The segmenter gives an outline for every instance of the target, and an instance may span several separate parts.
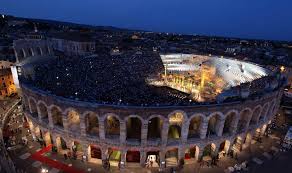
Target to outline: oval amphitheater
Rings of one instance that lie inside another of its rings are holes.
[[[123,56],[93,55],[80,58],[59,56],[54,51],[54,42],[41,40],[34,44],[29,41],[21,41],[14,45],[20,67],[19,78],[25,114],[31,131],[36,138],[43,138],[47,146],[51,144],[57,148],[57,152],[62,154],[76,147],[78,158],[85,158],[89,161],[100,162],[107,160],[113,165],[129,166],[134,164],[144,166],[148,159],[152,159],[155,166],[163,168],[178,165],[181,159],[187,163],[191,163],[200,159],[205,156],[221,153],[239,152],[250,145],[253,140],[264,135],[267,125],[278,111],[283,91],[279,77],[273,72],[258,65],[229,58],[188,54],[161,54],[131,52]],[[98,64],[103,64],[106,68],[99,68]],[[77,73],[81,79],[76,79]]]

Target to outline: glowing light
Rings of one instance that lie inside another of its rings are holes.
[[[284,72],[285,71],[285,67],[283,66],[280,67],[281,72]]]
[[[183,121],[183,115],[181,113],[177,113],[173,115],[172,115],[169,120],[170,123],[182,123]]]
[[[42,168],[41,171],[43,173],[47,173],[48,171],[48,169]]]

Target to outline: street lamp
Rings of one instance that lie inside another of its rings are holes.
[[[283,66],[280,67],[281,72],[284,72],[285,71],[285,67]]]
[[[48,173],[48,169],[44,168],[42,168],[41,173]]]

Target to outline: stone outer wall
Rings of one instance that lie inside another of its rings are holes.
[[[283,91],[282,89],[267,93],[260,97],[239,102],[208,105],[182,106],[152,107],[143,107],[104,105],[99,104],[72,100],[52,95],[23,84],[21,86],[22,90],[24,105],[26,105],[25,114],[30,123],[31,131],[34,132],[34,128],[38,127],[43,132],[50,134],[54,145],[59,145],[55,142],[58,137],[62,137],[70,147],[74,140],[82,144],[85,156],[90,160],[90,146],[93,145],[99,147],[102,153],[102,160],[107,159],[107,151],[110,146],[121,151],[121,162],[126,163],[126,151],[140,151],[140,163],[144,166],[147,151],[159,151],[160,161],[160,167],[165,163],[165,153],[169,150],[174,149],[178,149],[178,159],[184,158],[185,150],[193,146],[198,147],[199,151],[196,150],[196,157],[198,159],[202,155],[204,147],[210,144],[215,144],[217,152],[221,143],[225,141],[232,143],[237,138],[245,139],[247,135],[252,135],[258,130],[262,136],[267,124],[278,111]],[[130,141],[126,140],[126,122],[129,117],[138,117],[141,121],[141,142]],[[169,117],[177,112],[183,114],[183,121],[181,129],[181,137],[177,140],[168,140]],[[109,139],[105,137],[104,121],[108,115],[113,115],[120,121],[120,134],[119,138]],[[163,122],[161,139],[157,141],[147,140],[148,122],[152,117],[159,117]],[[86,134],[85,115],[90,112],[94,114],[98,117],[99,123],[99,136],[93,137]],[[200,137],[195,139],[188,139],[188,132],[191,119],[197,116],[201,116],[202,120],[200,128]],[[80,122],[80,133],[72,132],[68,128],[68,120],[67,115],[70,110],[74,110],[79,114]],[[58,108],[62,111],[64,128],[54,127],[51,110],[54,106]],[[234,112],[236,116],[232,129],[232,133],[226,134],[222,134],[225,118],[230,112]],[[216,135],[208,137],[207,132],[209,119],[215,115],[219,115],[218,125]],[[249,112],[248,117],[248,122],[245,129],[237,133],[237,124],[243,111]],[[41,103],[45,104],[48,112],[48,122],[42,121],[40,110],[38,106]],[[37,117],[32,115],[31,110],[30,100],[36,104],[38,113]],[[249,124],[253,116],[257,116],[255,124]],[[252,115],[256,109],[260,110],[258,115]],[[250,143],[250,140],[245,140],[245,143]]]

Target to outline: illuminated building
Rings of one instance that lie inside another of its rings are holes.
[[[119,161],[123,167],[136,163],[144,165],[148,157],[158,158],[154,165],[162,168],[178,164],[181,159],[190,162],[200,159],[204,156],[222,152],[228,153],[229,151],[238,152],[251,144],[252,137],[256,138],[263,135],[268,123],[278,111],[283,91],[281,81],[267,69],[251,63],[224,58],[180,54],[178,55],[161,55],[162,67],[160,73],[147,78],[147,88],[167,87],[165,94],[170,94],[173,102],[175,97],[180,104],[156,101],[156,105],[147,104],[139,105],[134,103],[146,99],[138,95],[129,95],[131,103],[124,103],[126,98],[120,99],[115,102],[103,102],[84,100],[79,96],[84,88],[74,91],[75,78],[69,78],[73,84],[60,86],[60,92],[64,93],[71,88],[76,97],[68,95],[62,96],[51,88],[43,89],[27,77],[35,75],[23,66],[23,75],[24,79],[20,82],[25,113],[34,136],[43,137],[46,143],[55,145],[59,153],[64,153],[76,145],[79,160],[84,156],[90,161],[94,160],[101,162],[109,159],[112,165],[117,166]],[[83,66],[79,64],[77,70],[90,66],[99,57],[87,57],[88,63]],[[114,74],[108,77],[107,81],[113,78],[112,84],[116,80],[120,82],[129,80],[126,75],[122,80]],[[58,76],[48,84],[58,87],[62,82]],[[74,72],[67,70],[67,66],[59,68],[67,73],[58,74],[65,78]],[[112,86],[101,88],[97,81],[93,88],[97,88],[98,94]],[[112,67],[118,68],[116,59],[105,58],[101,60],[112,62]],[[140,78],[145,70],[137,71],[133,69],[131,78],[137,73]],[[106,71],[92,71],[96,73],[110,72],[115,69],[109,67]],[[78,81],[84,75],[78,71]],[[21,46],[16,45],[15,50],[22,50]],[[194,97],[193,93],[199,93],[200,97]],[[91,90],[90,96],[96,94]],[[132,92],[134,88],[130,88],[128,92]],[[142,69],[140,62],[137,66]],[[129,75],[129,70],[124,73]],[[45,73],[53,73],[51,70]],[[121,89],[127,89],[129,85]],[[181,89],[182,93],[176,91]],[[155,95],[158,101],[159,96]]]

